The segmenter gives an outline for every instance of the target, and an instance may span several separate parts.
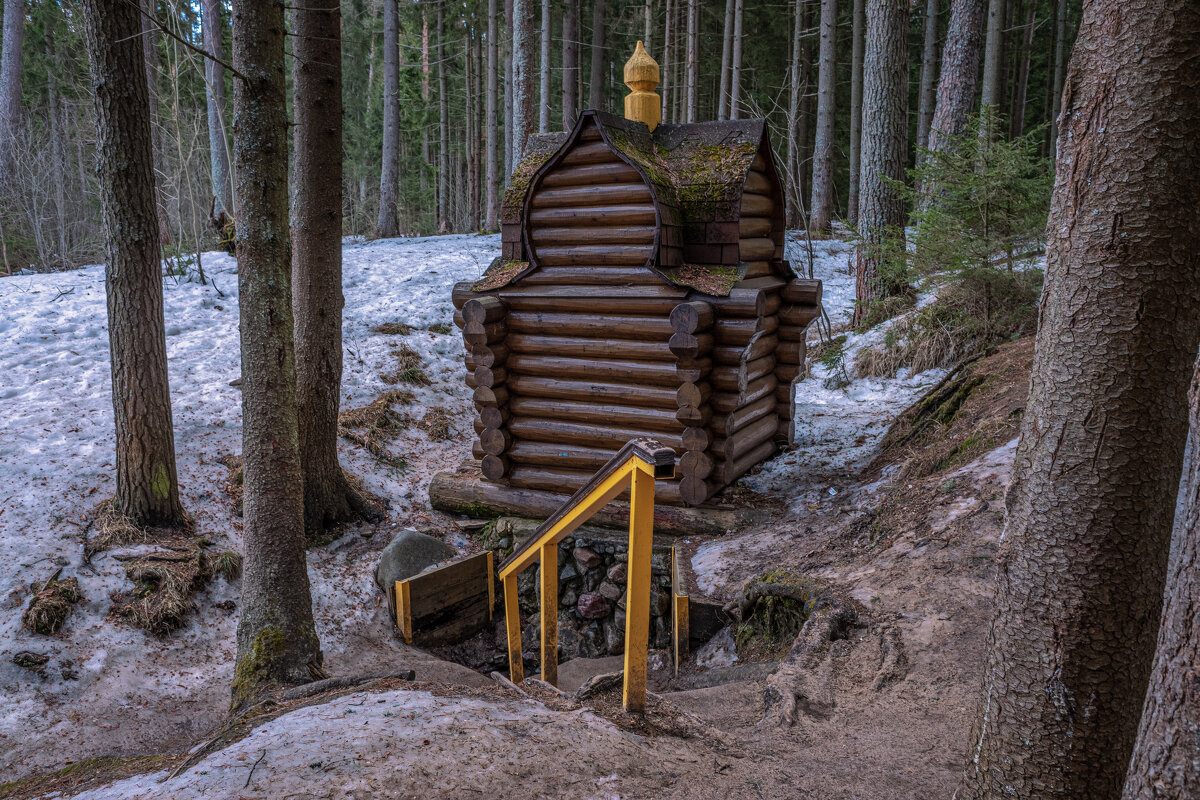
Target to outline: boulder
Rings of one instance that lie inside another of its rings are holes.
[[[603,561],[602,557],[592,549],[587,547],[576,547],[573,551],[574,560],[585,569],[591,569],[600,566]]]
[[[586,619],[601,619],[608,616],[612,609],[610,601],[604,597],[598,594],[587,593],[580,596],[577,607],[578,612],[580,616]]]
[[[382,552],[374,574],[376,584],[384,594],[390,597],[395,581],[408,579],[420,573],[429,567],[455,557],[458,551],[436,538],[418,532],[412,529],[406,529],[398,533]]]

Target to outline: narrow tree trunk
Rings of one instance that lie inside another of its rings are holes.
[[[604,101],[604,84],[606,36],[606,12],[607,0],[594,0],[593,11],[593,30],[592,35],[589,92],[589,108],[600,110],[605,110]]]
[[[729,119],[730,76],[732,57],[733,29],[734,9],[736,0],[726,0],[726,4],[722,40],[722,55],[718,109],[718,120]]]
[[[153,17],[155,6],[153,0],[140,0],[142,15],[139,19],[139,26],[147,84],[151,131],[151,142],[160,243],[165,245],[171,241],[169,224],[170,216],[166,198],[161,188],[166,176],[162,161],[164,149],[159,121],[158,78],[158,31],[149,18]]]
[[[436,48],[439,119],[439,161],[438,186],[437,231],[440,235],[450,231],[450,202],[449,191],[450,185],[449,102],[447,83],[447,64],[445,54],[445,0],[438,0],[436,26],[437,43]]]
[[[697,121],[697,73],[699,41],[698,29],[699,25],[699,0],[688,0],[687,39],[687,76],[686,122],[693,123]]]
[[[822,0],[821,5],[816,138],[814,148],[812,190],[809,228],[815,231],[826,231],[830,228],[833,210],[833,170],[835,103],[835,61],[837,6],[836,0]]]
[[[562,106],[563,128],[569,132],[577,122],[579,110],[579,97],[578,93],[580,44],[579,39],[580,34],[579,30],[581,11],[580,0],[567,0],[563,21],[562,86]]]
[[[999,580],[983,684],[959,798],[1037,797],[1044,800],[1119,797],[1134,745],[1155,652],[1174,512],[1187,430],[1187,391],[1200,341],[1200,220],[1194,210],[1200,203],[1200,145],[1200,78],[1194,66],[1200,22],[1193,0],[1100,0],[1087,3],[1067,82],[1057,175],[1048,224],[1047,270],[1030,389],[1006,502],[1007,520],[998,557]],[[1168,762],[1194,746],[1173,730],[1184,747],[1165,756]],[[1135,794],[1141,798],[1189,796],[1168,791]],[[1170,675],[1192,693],[1186,675]],[[1148,727],[1156,724],[1153,696]]]
[[[800,187],[799,157],[800,149],[798,138],[799,117],[801,112],[802,75],[801,70],[801,42],[803,35],[803,5],[806,0],[793,0],[793,24],[789,78],[789,94],[786,163],[787,180],[788,226],[794,228],[802,224],[803,215],[802,210],[803,203]]]
[[[47,115],[51,147],[51,175],[54,194],[55,228],[57,266],[64,269],[69,267],[67,235],[68,226],[65,185],[65,152],[60,111],[58,84],[58,75],[62,74],[62,66],[55,40],[53,25],[48,25],[45,32],[46,53],[49,66],[47,73]]]
[[[551,87],[551,41],[552,25],[551,4],[550,0],[542,0],[541,7],[541,19],[540,86],[539,133],[546,133],[550,131]]]
[[[851,87],[849,178],[847,222],[852,226],[856,226],[858,222],[859,190],[860,178],[862,118],[862,108],[865,20],[865,0],[854,0],[853,13]]]
[[[903,182],[907,150],[908,64],[907,54],[908,0],[868,0],[866,12],[864,83],[858,230],[860,241],[856,257],[856,304],[854,318],[856,325],[873,301],[887,296],[897,288],[882,283],[878,272],[883,260],[882,246],[887,237],[904,238],[904,201],[895,183]]]
[[[513,104],[514,53],[513,48],[514,20],[513,16],[514,0],[505,0],[506,35],[505,42],[507,53],[504,59],[505,70],[504,81],[504,100],[505,104],[504,115],[505,147],[504,181],[506,188],[509,184],[511,175],[515,165],[513,146],[515,135],[513,124],[514,115]]]
[[[665,5],[664,38],[664,45],[660,73],[660,81],[658,90],[662,102],[661,119],[663,123],[673,122],[670,115],[670,102],[675,88],[671,70],[673,55],[673,28],[674,4],[678,0],[666,0]]]
[[[951,0],[951,14],[943,50],[934,114],[929,135],[928,150],[936,152],[945,151],[950,145],[950,137],[962,136],[973,108],[981,53],[983,22],[988,0]],[[930,203],[938,194],[937,186],[924,186],[922,190],[922,203]]]
[[[982,112],[989,107],[992,114],[999,112],[1001,92],[1001,67],[1003,51],[1004,27],[1006,0],[989,0],[987,8],[987,28],[980,107]]]
[[[653,10],[654,5],[653,0],[647,0],[644,7],[644,23],[643,46],[650,53],[652,46],[653,20],[654,19]]]
[[[742,58],[743,50],[743,0],[735,0],[733,38],[731,54],[730,98],[729,119],[740,119]]]
[[[534,132],[535,124],[534,101],[535,96],[534,83],[535,69],[533,0],[515,0],[513,17],[513,115],[512,119],[513,143],[513,167],[522,162],[528,136]]]
[[[116,446],[116,510],[140,525],[177,526],[186,521],[179,500],[167,364],[160,251],[147,86],[138,6],[119,0],[86,0],[82,4],[95,112],[100,200],[106,259],[106,290]]]
[[[204,59],[212,199],[212,217],[214,224],[223,226],[228,218],[233,216],[229,153],[225,136],[225,117],[226,113],[224,67],[212,58]],[[204,49],[218,59],[224,60],[222,37],[221,0],[202,0],[202,21]]]
[[[234,82],[234,141],[242,375],[244,502],[242,604],[237,634],[238,648],[232,691],[233,709],[243,708],[274,686],[304,683],[321,676],[322,653],[315,629],[305,555],[303,478],[299,451],[288,213],[287,130],[284,60],[284,7],[273,0],[242,0],[233,6],[233,65],[243,77]]]
[[[1020,137],[1024,131],[1025,108],[1029,81],[1032,52],[1032,47],[1036,18],[1036,3],[1029,2],[1026,11],[1026,18],[1023,31],[1023,38],[1013,103],[1010,133],[1013,138]]]
[[[927,0],[925,9],[923,49],[919,88],[917,140],[918,151],[927,148],[929,139],[929,130],[933,119],[936,86],[937,58],[937,44],[939,5],[938,0]]]
[[[1057,156],[1058,130],[1066,65],[1066,50],[1065,46],[1067,21],[1067,0],[1058,0],[1056,34],[1054,55],[1053,100],[1050,130],[1051,141],[1054,152]]]
[[[16,137],[20,128],[23,67],[23,39],[25,18],[24,9],[24,0],[4,0],[4,21],[0,57],[0,185],[12,174]]]
[[[390,238],[398,235],[399,140],[400,97],[399,92],[399,0],[383,0],[384,14],[383,50],[384,54],[384,78],[382,156],[380,180],[379,209],[376,230],[377,238]]]
[[[497,127],[498,123],[497,115],[498,55],[496,16],[498,11],[497,0],[488,0],[487,11],[488,15],[487,28],[487,71],[485,121],[486,200],[485,205],[485,228],[490,232],[498,231],[499,182],[498,177]]]

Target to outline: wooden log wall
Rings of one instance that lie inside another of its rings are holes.
[[[776,369],[779,387],[776,393],[777,414],[779,421],[778,435],[781,440],[788,443],[794,443],[795,434],[794,429],[795,410],[793,382],[804,372],[806,356],[806,334],[808,326],[820,314],[822,285],[819,280],[794,278],[781,291],[779,346],[776,353],[779,364]]]
[[[783,258],[783,233],[778,205],[778,189],[767,173],[769,166],[761,152],[755,158],[744,184],[739,223],[740,245],[740,260],[748,265],[745,277],[750,279],[774,275],[771,263]]]
[[[676,358],[675,367],[678,381],[676,419],[685,426],[681,439],[682,449],[676,471],[680,484],[680,498],[689,505],[697,505],[708,499],[714,487],[709,479],[715,465],[709,451],[711,436],[708,426],[712,416],[710,403],[711,387],[708,380],[713,368],[712,352],[714,340],[710,332],[716,322],[716,312],[709,302],[695,300],[677,305],[672,311],[669,319],[673,332],[669,341],[670,350]]]
[[[509,376],[509,349],[507,344],[509,308],[505,301],[494,295],[473,295],[468,284],[458,284],[451,297],[457,309],[455,320],[462,330],[467,353],[467,383],[473,390],[473,398],[477,413],[474,425],[477,437],[472,450],[481,461],[481,470],[490,480],[500,480],[509,472],[511,465],[508,452],[512,446]]]

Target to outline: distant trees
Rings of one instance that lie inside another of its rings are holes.
[[[24,0],[4,0],[4,15],[2,35],[0,39],[0,107],[0,189],[5,181],[5,176],[11,175],[13,154],[21,115],[21,100],[23,77],[23,38],[25,22]]]
[[[951,13],[942,56],[942,64],[937,86],[936,102],[928,139],[928,149],[932,151],[946,150],[952,140],[962,134],[973,109],[982,45],[982,27],[988,0],[950,0]],[[936,196],[937,188],[933,186],[923,187],[927,198]]]
[[[1157,636],[1187,424],[1187,393],[1200,342],[1200,223],[1194,211],[1200,203],[1200,78],[1194,64],[1200,19],[1192,0],[1101,1],[1088,3],[1067,78],[1055,187],[1048,226],[1047,272],[1029,394],[1007,500],[995,608],[983,680],[960,798],[1115,798],[1121,796],[1158,640],[1160,664],[1149,695],[1142,744],[1126,787],[1129,798],[1191,796],[1179,778],[1195,774],[1195,742],[1185,740],[1195,690],[1193,673],[1170,671],[1184,659],[1196,619],[1183,617],[1194,598],[1185,600],[1188,545],[1181,549],[1163,637]]]
[[[138,35],[141,28],[139,7],[122,0],[85,0],[82,5],[95,108],[100,200],[103,220],[113,408],[116,433],[116,485],[114,509],[139,526],[180,526],[186,521],[179,498],[166,356],[158,216],[156,210],[148,94],[142,50]]]
[[[225,132],[226,101],[225,88],[222,14],[220,0],[202,0],[202,19],[204,49],[215,58],[204,58],[205,86],[206,91],[210,170],[213,200],[211,214],[214,224],[221,225],[233,217],[232,194],[229,153]]]
[[[383,36],[383,69],[384,77],[383,100],[383,120],[378,219],[374,234],[381,239],[398,235],[398,222],[397,215],[400,145],[399,44],[399,0],[382,0],[384,13]]]
[[[835,49],[837,14],[837,0],[821,0],[820,35],[816,136],[813,155],[812,195],[809,227],[813,230],[824,231],[829,229],[833,213],[833,173],[835,94]]]
[[[512,138],[512,157],[511,164],[515,166],[523,160],[526,140],[536,129],[534,79],[536,62],[534,44],[533,0],[513,0],[513,64],[512,81],[513,103],[510,134]],[[597,53],[595,44],[593,50],[593,59],[603,58]],[[601,33],[600,46],[602,53],[603,39]],[[593,80],[595,80],[595,67],[593,67]],[[593,92],[600,90],[594,86]]]

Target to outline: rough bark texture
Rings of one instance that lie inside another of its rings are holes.
[[[159,57],[158,38],[158,28],[150,18],[154,16],[155,6],[153,0],[140,0],[142,15],[139,19],[140,38],[143,50],[144,66],[148,91],[149,116],[151,127],[151,140],[153,171],[156,183],[156,197],[160,244],[167,244],[171,241],[168,208],[165,196],[160,183],[165,173],[162,164],[164,149],[162,138],[162,130],[158,123],[158,61]]]
[[[321,675],[322,655],[314,624],[305,554],[302,471],[299,451],[287,185],[287,123],[284,64],[284,4],[279,0],[244,0],[233,7],[233,66],[245,77],[234,82],[234,142],[240,306],[240,334],[243,371],[244,556],[241,615],[237,631],[238,648],[233,685],[233,708],[241,708],[274,685],[305,683]]]
[[[1006,7],[1006,0],[989,0],[987,8],[987,30],[980,105],[981,109],[990,106],[994,112],[999,110],[1001,89],[1001,65],[1003,52],[1004,26]]]
[[[606,0],[594,0],[593,13],[593,31],[592,35],[589,89],[589,109],[606,110],[604,104],[604,83],[606,19]]]
[[[445,59],[445,0],[439,0],[437,7],[437,43],[436,47],[439,118],[439,157],[437,211],[437,229],[439,233],[448,233],[450,228],[450,184],[449,105],[449,98],[447,88],[447,65]],[[529,94],[532,94],[532,79],[530,78]]]
[[[214,221],[223,224],[223,217],[232,218],[233,213],[229,155],[225,133],[226,103],[224,67],[214,59],[204,59],[211,178],[213,199],[212,216]],[[224,61],[222,37],[221,0],[202,0],[202,14],[203,40],[205,51]]]
[[[572,129],[578,119],[579,107],[578,85],[579,77],[579,29],[581,12],[579,0],[568,0],[563,16],[562,89],[562,108],[563,128],[568,131]]]
[[[688,0],[687,43],[687,75],[686,79],[687,87],[686,122],[692,123],[697,121],[697,79],[699,40],[699,5],[698,0]]]
[[[1050,132],[1052,146],[1057,150],[1058,118],[1060,114],[1066,64],[1066,50],[1065,46],[1067,19],[1067,0],[1058,0],[1057,11],[1055,47],[1054,53],[1053,98]]]
[[[384,63],[383,126],[379,206],[376,234],[379,238],[396,237],[398,232],[399,130],[399,21],[399,0],[383,0],[384,12],[384,24],[383,41]]]
[[[886,288],[880,286],[878,270],[882,261],[880,247],[887,235],[903,236],[905,216],[904,203],[899,191],[890,181],[903,182],[907,151],[907,99],[908,95],[907,56],[908,4],[903,0],[867,0],[864,75],[858,231],[861,240],[856,257],[856,323],[869,303],[880,297]]]
[[[917,148],[924,148],[928,146],[929,131],[934,111],[937,63],[936,47],[937,43],[939,4],[938,0],[927,0],[924,12],[924,35],[919,90],[917,122]]]
[[[743,47],[743,19],[744,15],[743,0],[735,0],[733,26],[733,37],[731,54],[730,85],[729,119],[740,119],[741,85],[741,78]]]
[[[666,0],[665,5],[664,41],[661,65],[661,75],[658,90],[662,102],[661,121],[667,123],[672,121],[670,114],[670,103],[675,89],[671,66],[673,61],[673,0]]]
[[[485,210],[485,229],[490,232],[498,231],[499,194],[497,136],[498,120],[497,116],[498,54],[496,17],[498,11],[497,0],[488,0],[487,43],[487,68],[485,110],[485,178],[486,189]]]
[[[835,102],[835,60],[837,9],[837,0],[821,0],[821,7],[816,133],[813,157],[813,166],[810,229],[816,231],[828,231],[832,220],[834,179],[833,173]]]
[[[24,0],[4,0],[4,22],[0,54],[0,186],[4,181],[4,176],[11,173],[13,148],[20,121],[23,64]]]
[[[139,8],[121,0],[87,0],[83,6],[96,118],[100,202],[105,243],[107,301],[116,446],[116,509],[138,524],[172,526],[185,521],[178,492],[167,366],[161,272],[147,87],[141,46]]]
[[[801,43],[803,36],[803,0],[794,0],[793,5],[791,59],[789,70],[789,87],[788,124],[786,148],[787,212],[789,226],[795,228],[804,223],[800,154],[799,127],[801,112],[801,98],[806,88],[807,76],[801,57]]]
[[[983,21],[987,6],[986,0],[951,0],[951,14],[942,55],[942,62],[938,83],[936,103],[928,141],[928,150],[941,152],[950,146],[947,136],[961,136],[973,108],[981,54]],[[937,186],[924,186],[922,203],[937,196]]]
[[[1027,96],[1031,65],[1033,39],[1036,19],[1037,3],[1029,2],[1025,9],[1026,16],[1023,33],[1016,84],[1014,88],[1010,124],[1010,136],[1015,139],[1024,133],[1024,123],[1026,112]]]
[[[511,80],[513,88],[513,104],[511,122],[513,141],[513,165],[519,164],[523,159],[524,150],[528,136],[534,132],[536,119],[534,109],[534,77],[535,73],[533,0],[515,0],[513,7],[513,74]]]
[[[1172,560],[1154,665],[1123,795],[1128,800],[1173,800],[1200,796],[1200,367],[1198,363],[1190,393],[1190,432],[1182,491],[1182,515],[1176,519]]]
[[[718,119],[723,120],[728,119],[729,110],[730,70],[732,57],[733,23],[735,0],[726,0],[722,45],[722,60],[719,86]]]
[[[1187,390],[1200,340],[1200,190],[1200,78],[1194,65],[1200,18],[1192,0],[1092,0],[1086,4],[1065,93],[1059,162],[1048,227],[1047,270],[1029,396],[1010,486],[984,683],[960,797],[1114,798],[1119,796],[1134,742],[1153,658],[1187,424]]]
[[[551,91],[551,46],[552,16],[550,0],[542,0],[541,5],[540,73],[540,101],[538,129],[540,133],[546,133],[550,131]]]
[[[852,30],[851,102],[850,117],[850,135],[849,180],[847,222],[854,227],[858,222],[859,190],[861,167],[862,104],[865,22],[865,0],[854,0]]]

